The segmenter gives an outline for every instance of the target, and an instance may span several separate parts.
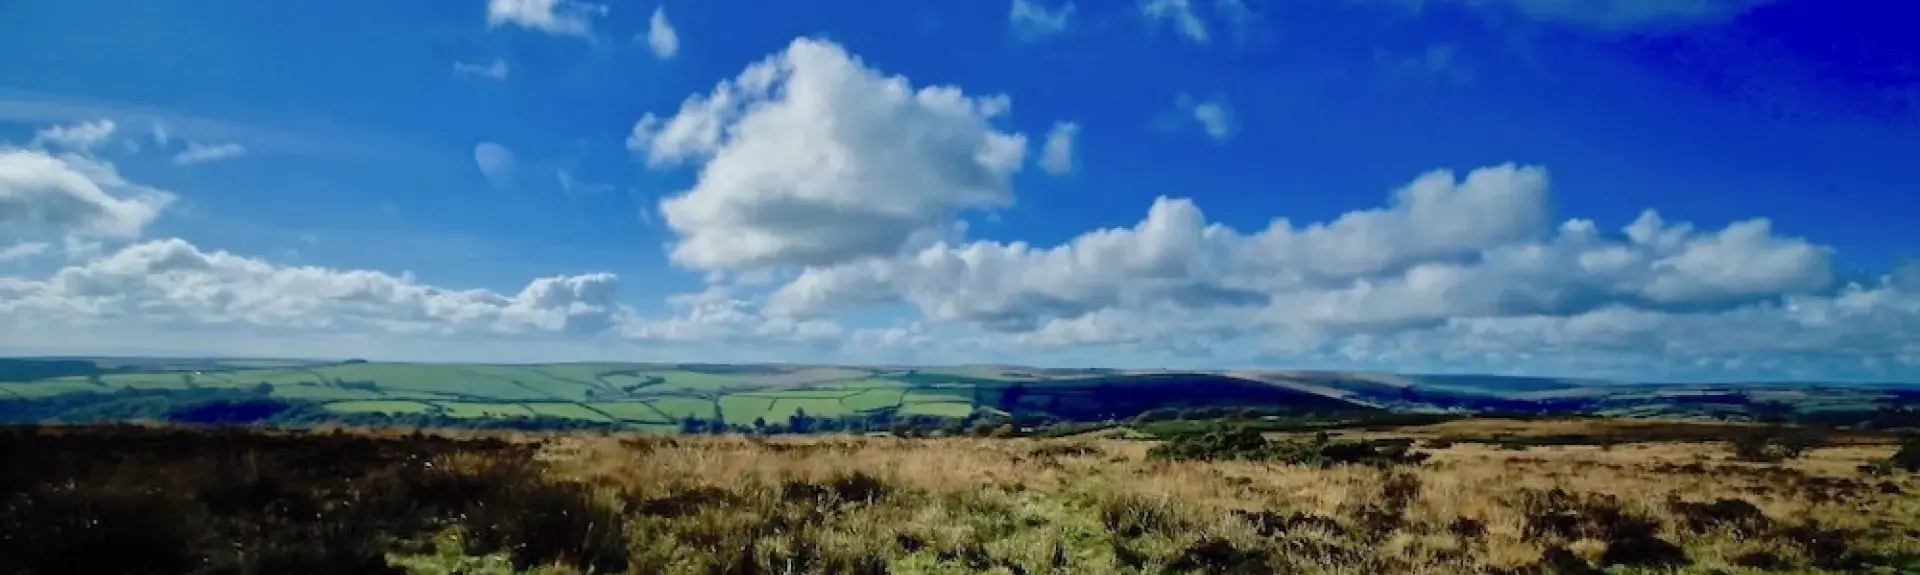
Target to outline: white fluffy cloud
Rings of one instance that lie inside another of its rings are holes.
[[[170,193],[129,183],[122,179],[111,165],[78,156],[53,156],[40,150],[11,149],[0,151],[0,222],[9,233],[30,236],[67,236],[129,238],[137,236],[175,197]]]
[[[0,316],[54,318],[69,324],[132,322],[149,325],[228,326],[306,330],[372,330],[381,332],[443,334],[547,332],[594,333],[614,327],[626,313],[613,300],[617,278],[606,273],[536,279],[514,295],[482,290],[452,290],[419,283],[407,275],[396,276],[374,271],[285,266],[221,251],[205,251],[177,238],[135,243],[98,259],[59,270],[42,280],[0,278]]]
[[[1017,345],[1141,344],[1167,348],[1183,342],[1235,342],[1270,351],[1314,349],[1380,361],[1417,354],[1529,354],[1529,337],[1539,337],[1571,356],[1575,347],[1648,359],[1679,360],[1691,352],[1720,356],[1827,349],[1839,357],[1902,357],[1920,363],[1920,336],[1892,336],[1882,331],[1920,324],[1920,294],[1891,284],[1849,288],[1836,295],[1829,250],[1801,239],[1776,236],[1765,219],[1741,221],[1710,231],[1665,222],[1652,210],[1613,234],[1577,218],[1553,225],[1548,208],[1548,177],[1543,169],[1508,165],[1478,169],[1461,178],[1444,171],[1430,172],[1395,192],[1385,208],[1352,212],[1330,222],[1298,225],[1282,218],[1251,234],[1209,222],[1190,200],[1161,198],[1134,227],[1092,231],[1053,248],[987,241],[933,245],[914,253],[810,268],[772,295],[769,310],[806,317],[907,302],[933,320],[961,322],[1003,334]],[[1776,338],[1715,332],[1717,326]]]
[[[551,34],[583,36],[590,35],[590,18],[597,13],[604,13],[605,7],[572,0],[488,0],[486,18],[489,26],[514,25]]]
[[[666,319],[630,322],[623,335],[632,339],[645,341],[692,342],[779,342],[837,344],[843,329],[835,322],[819,319],[798,319],[788,316],[765,313],[757,302],[736,295],[726,288],[713,287],[701,292],[670,296],[667,301],[677,314]]]
[[[660,201],[660,213],[680,238],[671,251],[673,262],[702,269],[745,268],[784,264],[825,265],[869,255],[891,254],[937,228],[959,210],[1007,205],[1012,199],[1010,176],[1020,168],[1026,155],[1026,136],[997,130],[991,122],[1010,105],[1005,96],[973,97],[952,86],[913,87],[906,78],[874,70],[833,43],[803,38],[719,85],[709,95],[688,97],[674,117],[663,120],[648,113],[635,127],[628,146],[658,168],[691,161],[702,164],[694,187]]]
[[[1142,15],[1150,21],[1164,21],[1182,36],[1197,43],[1205,43],[1209,41],[1210,35],[1204,23],[1194,11],[1189,0],[1144,0],[1139,4]]]
[[[301,349],[300,354],[324,353],[298,345],[304,341],[363,351],[382,337],[404,336],[422,342],[643,341],[654,343],[692,344],[720,341],[832,345],[841,331],[835,322],[763,314],[752,300],[727,296],[722,289],[672,299],[676,314],[656,319],[643,319],[618,299],[616,275],[604,272],[536,278],[517,291],[448,288],[419,281],[408,273],[287,265],[252,256],[202,248],[180,238],[140,239],[146,227],[175,199],[172,194],[125,181],[110,163],[80,155],[55,156],[38,149],[0,149],[0,236],[13,241],[0,247],[0,262],[14,262],[50,253],[56,244],[25,239],[40,236],[61,239],[68,265],[36,277],[0,276],[0,341],[88,348],[105,341],[147,350],[168,347],[151,338],[190,333],[232,346],[266,336],[274,349]],[[476,153],[481,164],[500,169],[504,148],[490,152],[483,146]],[[223,348],[197,348],[217,354]]]
[[[109,140],[116,130],[117,126],[112,120],[101,119],[69,125],[52,126],[38,130],[32,140],[32,145],[37,146],[53,145],[77,152],[86,153]]]
[[[1054,8],[1050,8],[1039,0],[1013,0],[1009,12],[1009,22],[1016,33],[1025,38],[1032,39],[1060,33],[1065,31],[1075,10],[1073,2],[1066,2]]]
[[[1060,175],[1070,172],[1074,167],[1074,142],[1080,127],[1074,122],[1057,122],[1048,132],[1039,163],[1041,168],[1049,174]]]
[[[649,47],[658,58],[669,59],[677,54],[680,42],[677,32],[670,24],[664,11],[664,6],[656,8],[649,20],[649,27],[646,36]]]
[[[245,147],[237,143],[205,144],[197,143],[189,143],[187,148],[175,154],[172,159],[175,164],[188,165],[214,162],[239,157],[245,155],[247,151]]]

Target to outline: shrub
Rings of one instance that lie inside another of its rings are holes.
[[[1149,450],[1148,458],[1158,460],[1229,460],[1270,461],[1279,463],[1326,466],[1340,464],[1366,464],[1375,465],[1416,464],[1426,460],[1428,454],[1412,451],[1412,440],[1396,439],[1364,441],[1335,441],[1322,432],[1310,440],[1268,441],[1255,429],[1243,427],[1213,429],[1202,433],[1179,435]]]
[[[1909,472],[1920,472],[1920,433],[1908,435],[1904,437],[1900,446],[1894,455],[1889,458],[1887,462],[1891,467]]]
[[[1673,512],[1683,518],[1689,531],[1697,534],[1720,528],[1726,528],[1743,538],[1759,535],[1772,526],[1772,521],[1758,507],[1747,501],[1739,499],[1720,499],[1711,503],[1695,503],[1676,500],[1668,503]]]
[[[1737,434],[1728,442],[1735,458],[1742,461],[1765,463],[1775,463],[1800,457],[1808,450],[1824,444],[1825,438],[1820,434],[1809,429],[1780,426],[1768,426],[1747,430]]]
[[[1662,524],[1658,519],[1624,509],[1616,496],[1604,494],[1590,494],[1577,495],[1557,488],[1547,491],[1524,491],[1520,504],[1524,516],[1522,533],[1523,539],[1538,541],[1592,539],[1604,542],[1607,548],[1599,560],[1602,566],[1626,565],[1633,566],[1672,566],[1690,563],[1682,548],[1657,536]]]

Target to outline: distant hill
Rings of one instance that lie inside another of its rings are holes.
[[[1593,380],[1470,375],[1415,375],[1366,372],[1065,369],[994,365],[930,366],[847,366],[779,364],[629,363],[476,364],[193,358],[61,358],[0,358],[0,422],[82,422],[131,419],[249,421],[290,424],[495,425],[538,427],[614,427],[665,431],[732,430],[882,429],[899,426],[956,428],[990,422],[1095,422],[1129,420],[1371,413],[1524,413],[1753,419],[1819,416],[1844,423],[1920,402],[1920,386],[1807,383],[1650,384]]]

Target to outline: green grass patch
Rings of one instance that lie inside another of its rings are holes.
[[[700,373],[678,370],[641,372],[642,376],[651,375],[661,377],[665,382],[650,389],[673,390],[715,391],[732,386],[740,386],[747,382],[748,377],[740,375],[724,375]]]
[[[0,398],[20,397],[25,398],[40,398],[72,393],[101,392],[109,392],[114,390],[92,384],[82,378],[63,378],[23,382],[12,382],[0,383],[0,388],[9,393],[0,394]]]
[[[776,417],[783,420],[799,410],[804,410],[809,416],[836,417],[850,413],[843,405],[840,399],[797,397],[780,397],[774,401],[772,405],[767,408],[768,419],[772,420]]]
[[[902,389],[867,389],[855,395],[840,399],[842,405],[847,411],[863,412],[899,406],[906,394]]]
[[[274,385],[271,397],[291,399],[326,400],[378,400],[395,399],[379,392],[358,389],[348,389],[328,386],[291,384],[292,385]]]
[[[444,401],[435,403],[445,409],[448,416],[456,417],[502,417],[531,416],[535,414],[525,406],[517,403],[493,403]]]
[[[911,405],[921,403],[963,403],[971,405],[973,400],[970,390],[954,390],[944,393],[940,390],[915,390],[904,395],[902,403],[906,405]]]
[[[334,402],[326,404],[326,409],[340,413],[384,413],[403,414],[422,413],[433,410],[434,406],[420,401],[390,400],[372,400],[370,401],[346,401]]]
[[[862,390],[867,389],[904,389],[911,384],[894,379],[882,377],[866,378],[843,380],[822,384],[818,387],[829,387],[837,389]]]
[[[570,403],[528,403],[523,406],[538,415],[595,421],[609,421],[607,415],[582,405]]]
[[[925,415],[955,418],[962,418],[972,413],[973,407],[971,403],[956,403],[948,402],[942,403],[928,402],[920,403],[907,403],[897,412],[901,415]]]
[[[757,418],[764,417],[769,422],[783,422],[788,414],[773,415],[772,408],[776,399],[760,394],[730,394],[720,399],[720,405],[724,416],[729,423],[750,424]]]
[[[654,423],[662,425],[672,425],[674,429],[678,429],[677,422],[669,421],[670,417],[663,414],[648,402],[631,401],[629,402],[595,402],[593,407],[623,421],[645,423]]]
[[[646,401],[661,413],[676,421],[689,416],[704,419],[711,419],[714,415],[715,402],[706,399],[694,397],[657,397]]]

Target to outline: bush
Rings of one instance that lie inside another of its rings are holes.
[[[1618,565],[1639,566],[1676,566],[1690,563],[1682,548],[1657,536],[1662,523],[1656,518],[1626,510],[1616,496],[1602,494],[1590,494],[1577,495],[1557,488],[1547,491],[1524,491],[1520,506],[1524,515],[1522,539],[1537,541],[1592,539],[1606,542],[1606,550],[1599,560],[1603,567]]]
[[[1888,459],[1888,464],[1893,468],[1910,472],[1920,472],[1920,434],[1910,434],[1904,438],[1896,453]]]
[[[1148,450],[1148,459],[1177,461],[1198,460],[1232,460],[1265,461],[1290,464],[1326,466],[1340,464],[1364,464],[1377,465],[1416,464],[1426,460],[1428,454],[1412,451],[1412,440],[1398,439],[1347,442],[1331,440],[1324,432],[1307,441],[1296,440],[1273,442],[1266,440],[1259,431],[1246,427],[1218,428],[1202,433],[1177,436]]]
[[[1740,432],[1728,443],[1736,460],[1763,463],[1775,463],[1800,457],[1808,450],[1823,445],[1826,438],[1813,430],[1780,426],[1767,426]]]

